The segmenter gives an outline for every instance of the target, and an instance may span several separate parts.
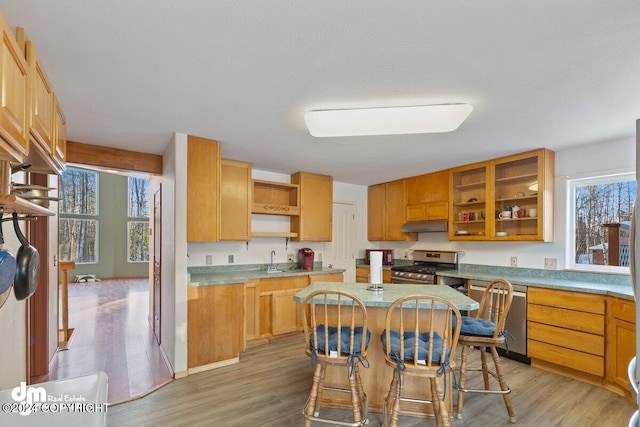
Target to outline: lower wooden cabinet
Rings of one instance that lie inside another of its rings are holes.
[[[627,368],[631,360],[635,355],[636,351],[635,320],[635,302],[613,297],[608,297],[607,302],[607,323],[606,370],[606,379],[622,387],[628,397],[632,398],[630,391],[631,389],[627,373]]]
[[[242,284],[189,287],[187,291],[187,319],[188,323],[187,334],[188,368],[194,368],[236,358],[244,348],[243,305],[244,288]]]
[[[356,283],[370,283],[370,267],[356,267]],[[382,277],[383,279],[383,283],[391,283],[391,270],[387,269],[383,269],[383,273]]]
[[[293,299],[293,295],[313,282],[318,281],[343,282],[343,273],[331,274],[308,275],[262,279],[246,282],[244,286],[245,294],[245,329],[246,345],[252,346],[268,342],[275,337],[302,330],[302,319],[299,306]]]
[[[530,287],[528,291],[528,354],[534,366],[539,361],[604,378],[605,360],[605,297],[575,292],[534,288]]]

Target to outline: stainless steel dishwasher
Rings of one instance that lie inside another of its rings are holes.
[[[513,300],[505,324],[505,328],[511,335],[513,339],[508,335],[507,337],[508,345],[508,352],[507,354],[505,345],[498,349],[500,355],[506,357],[530,364],[530,360],[527,356],[527,287],[522,285],[513,285]],[[474,280],[470,280],[470,297],[479,302],[483,294],[490,282]],[[476,315],[475,310],[468,315]]]

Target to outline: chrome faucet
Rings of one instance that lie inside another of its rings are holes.
[[[272,249],[270,256],[271,254],[271,260],[270,265],[269,265],[267,270],[270,271],[275,271],[276,269],[276,268],[273,263],[273,258],[276,254],[277,253],[273,250]]]

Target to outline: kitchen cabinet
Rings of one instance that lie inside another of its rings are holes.
[[[419,221],[442,220],[447,220],[449,216],[448,202],[449,196],[449,170],[443,171],[407,178],[407,194],[406,217],[406,222]]]
[[[243,316],[244,288],[242,284],[189,287],[187,291],[187,348],[188,352],[187,359],[189,369],[197,368],[238,358],[244,347],[244,321]]]
[[[451,190],[450,195],[451,203],[449,223],[449,240],[547,241],[553,241],[553,235],[554,153],[546,148],[533,151],[450,169]],[[512,209],[517,206],[522,209],[522,216],[512,215]],[[502,212],[508,211],[510,216],[503,216]]]
[[[28,109],[29,68],[23,52],[20,48],[13,33],[1,14],[0,17],[0,30],[2,34],[2,46],[0,64],[0,160],[7,160],[17,162],[23,162],[29,151],[29,113]]]
[[[577,292],[545,289],[529,287],[527,311],[528,355],[531,359],[533,366],[543,365],[566,375],[573,373],[586,374],[594,381],[605,377],[605,298],[601,296]]]
[[[356,267],[356,283],[370,283],[370,266],[364,267]],[[383,283],[391,283],[391,269],[383,269],[382,275]]]
[[[449,219],[449,240],[463,239],[468,240],[487,240],[490,233],[490,222],[486,219],[493,215],[490,202],[491,198],[490,185],[492,169],[488,163],[484,162],[454,168],[450,170],[450,180],[451,184],[450,197],[451,205]]]
[[[302,275],[295,276],[261,279],[245,283],[245,325],[247,345],[252,346],[266,343],[279,336],[300,331],[302,330],[302,319],[299,306],[294,302],[293,297],[298,291],[306,287],[311,283],[316,281],[343,282],[343,273],[334,274]]]
[[[220,174],[221,156],[219,142],[189,135],[187,143],[187,241],[194,242],[210,242],[219,240],[219,229],[220,207],[219,197],[220,191]]]
[[[624,394],[629,398],[633,398],[630,391],[631,389],[627,373],[627,368],[636,351],[635,302],[614,297],[607,297],[607,316],[606,375],[606,379],[622,387]]]
[[[303,172],[299,172],[291,175],[291,183],[299,185],[300,193],[300,215],[291,217],[290,228],[291,232],[297,234],[292,240],[299,241],[332,241],[333,193],[333,179],[331,176],[315,174]]]
[[[220,186],[220,240],[241,241],[249,241],[251,238],[251,205],[253,184],[252,181],[252,167],[250,163],[235,161],[233,160],[221,159]]]
[[[406,180],[403,179],[371,186],[368,189],[368,241],[416,241],[418,237],[416,233],[403,233],[401,230],[403,225],[406,221],[406,209],[407,201]]]
[[[29,151],[24,161],[32,165],[28,171],[49,174],[61,174],[65,168],[64,156],[66,149],[66,121],[40,58],[33,43],[27,39],[23,28],[19,27],[15,30],[17,41],[22,50],[29,67],[28,92],[28,119],[30,139]]]

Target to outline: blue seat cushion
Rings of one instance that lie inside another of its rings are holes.
[[[461,316],[461,329],[460,331],[461,335],[474,336],[481,336],[490,337],[494,335],[496,329],[496,325],[495,323],[485,319],[466,316]],[[456,327],[456,319],[457,318],[453,317],[452,327]]]
[[[350,354],[350,348],[351,328],[347,326],[341,327],[340,340],[341,345],[340,346],[341,354]],[[338,328],[329,326],[328,329],[328,341],[329,351],[337,351],[338,345]],[[354,330],[354,345],[353,354],[357,354],[362,352],[361,345],[362,341],[363,327],[356,327]],[[318,352],[325,352],[325,325],[320,325],[317,327],[318,341]],[[365,346],[368,349],[371,333],[367,328]]]
[[[423,360],[427,360],[429,345],[429,332],[418,334],[418,357],[414,360],[414,346],[416,338],[414,332],[404,331],[404,361]],[[433,347],[431,357],[431,362],[439,362],[441,357],[443,341],[442,337],[436,332],[434,332],[433,343]],[[400,332],[391,329],[390,333],[391,347],[390,352],[400,357]],[[386,331],[384,330],[381,335],[383,350],[387,352]],[[449,350],[447,348],[447,358]]]

